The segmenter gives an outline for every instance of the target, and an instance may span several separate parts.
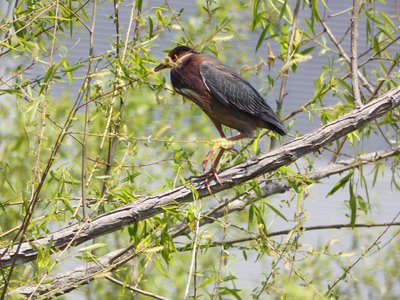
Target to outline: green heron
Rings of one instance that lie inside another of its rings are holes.
[[[164,62],[157,66],[154,70],[156,72],[166,68],[171,68],[170,76],[173,88],[176,92],[189,99],[199,106],[208,116],[215,126],[222,138],[226,138],[222,126],[223,124],[240,132],[238,135],[228,138],[232,142],[247,137],[252,137],[256,128],[266,128],[274,131],[281,135],[285,135],[285,128],[281,120],[277,115],[254,88],[234,70],[211,57],[197,52],[190,48],[185,46],[179,46],[170,51]],[[217,175],[216,168],[223,153],[226,149],[222,146],[215,160],[211,164],[211,171],[218,182],[219,180]],[[203,162],[203,171],[205,171],[207,160],[214,155],[212,149]]]

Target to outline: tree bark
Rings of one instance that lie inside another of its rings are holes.
[[[19,252],[15,254],[16,245],[11,249],[0,249],[0,267],[9,267],[15,255],[17,264],[22,264],[36,259],[38,253],[31,247],[31,243],[38,247],[51,247],[54,253],[70,246],[75,246],[97,237],[116,231],[135,222],[149,218],[163,211],[163,207],[192,201],[197,197],[201,198],[210,195],[203,179],[197,180],[187,185],[177,187],[165,192],[145,197],[130,204],[101,215],[92,220],[88,220],[83,223],[66,227],[34,241],[29,241],[22,243]],[[254,157],[238,165],[225,169],[219,173],[220,184],[213,179],[209,179],[209,188],[214,193],[229,189],[249,180],[275,170],[284,165],[288,165],[303,156],[329,144],[339,138],[361,127],[365,124],[379,117],[400,105],[400,86],[363,106],[353,110],[334,121],[318,129],[278,147],[266,154]]]

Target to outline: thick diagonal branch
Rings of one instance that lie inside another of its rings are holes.
[[[262,194],[257,193],[245,194],[228,203],[226,208],[224,204],[219,208],[213,208],[212,211],[206,213],[202,224],[211,223],[215,220],[223,216],[224,214],[242,210],[248,205],[253,202],[273,195],[288,192],[292,187],[286,179],[274,180],[267,180],[262,188]],[[359,157],[341,161],[337,163],[333,163],[312,173],[304,174],[298,174],[306,180],[318,181],[331,176],[337,174],[353,169],[366,164],[380,161],[400,154],[400,146],[390,150],[383,150],[360,155]],[[182,231],[187,228],[177,228],[174,232]],[[300,186],[301,182],[298,183]]]
[[[400,105],[400,88],[399,86],[360,108],[355,109],[336,120],[308,134],[290,141],[266,154],[252,158],[238,165],[224,170],[219,174],[220,184],[214,180],[209,181],[209,187],[213,193],[226,190],[271,171],[277,170],[281,166],[288,165],[303,156],[331,143],[337,139],[361,127],[367,123],[381,116],[387,112]],[[210,195],[203,180],[199,180],[188,186],[180,186],[165,192],[145,197],[130,204],[99,216],[93,220],[89,220],[84,223],[66,227],[37,240],[22,243],[16,260],[18,264],[34,260],[38,253],[32,248],[31,243],[38,247],[51,245],[54,253],[70,245],[77,245],[92,239],[118,230],[135,222],[149,218],[163,211],[163,207],[191,201],[195,198],[193,191],[201,198]],[[1,258],[0,263],[1,267],[9,266],[13,259],[16,246],[12,249],[1,249],[0,253],[6,253]]]
[[[14,291],[27,297],[33,295],[47,297],[61,295],[79,287],[88,284],[95,278],[99,277],[99,274],[105,274],[119,267],[119,265],[134,257],[134,250],[124,251],[127,249],[122,249],[112,252],[90,263],[83,268],[79,267],[74,270],[60,274],[47,281],[52,283],[41,285],[40,287],[30,286],[23,286]],[[322,168],[311,174],[301,174],[302,177],[306,177],[315,180],[320,180],[356,167],[391,157],[400,154],[400,146],[392,150],[380,151],[361,155],[357,158],[345,160]],[[251,201],[241,200],[237,200],[230,203],[226,209],[225,207],[204,215],[200,227],[215,221],[224,214],[231,213],[244,209],[250,202],[254,202],[254,197],[246,197],[251,199]],[[256,199],[270,196],[274,194],[286,192],[291,188],[286,179],[279,179],[281,180],[268,181],[263,189],[263,194]],[[334,225],[324,225],[305,228],[305,230],[312,230],[337,229],[353,227],[353,224],[338,224]],[[171,237],[175,238],[190,233],[185,224],[179,228],[168,231]],[[390,224],[355,224],[354,227],[365,227],[386,226],[395,225],[399,227],[400,223]],[[244,242],[259,238],[257,236],[249,237],[223,242],[229,244]],[[288,234],[291,229],[268,233],[268,236],[272,236]],[[219,242],[213,242],[213,246],[222,244]]]

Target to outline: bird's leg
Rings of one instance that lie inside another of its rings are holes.
[[[211,149],[203,161],[202,165],[205,178],[205,183],[208,190],[211,194],[211,191],[208,182],[210,177],[213,176],[217,182],[221,185],[222,185],[220,178],[219,179],[217,168],[220,161],[225,151],[228,151],[232,153],[235,152],[237,153],[237,150],[232,147],[226,147],[219,145],[218,147],[219,151],[217,155],[213,161],[213,159],[217,149],[215,148]],[[248,136],[242,133],[238,135],[227,139],[229,142],[233,142]],[[207,163],[211,160],[211,166],[210,170],[206,172]]]
[[[202,164],[203,175],[198,177],[200,178],[204,178],[206,187],[210,194],[212,194],[212,192],[209,185],[209,180],[212,175],[221,186],[221,182],[217,172],[217,167],[220,160],[224,151],[225,151],[225,148],[219,147],[218,146],[219,151],[215,159],[214,158],[217,148],[213,147],[206,156],[203,161]],[[211,166],[210,170],[206,172],[207,166],[208,161],[211,161]]]
[[[237,135],[229,138],[227,139],[231,141],[235,141],[245,138],[250,137],[252,137],[248,135],[250,134],[245,133],[241,133]]]
[[[223,154],[226,149],[222,147],[219,147],[219,151],[217,155],[213,161],[213,159],[215,155],[215,153],[217,149],[212,148],[203,161],[202,165],[203,169],[203,172],[206,176],[206,181],[208,181],[208,175],[212,174],[220,185],[221,183],[221,182],[218,176],[217,171],[217,167],[221,158]],[[207,164],[210,159],[211,161],[211,167],[209,171],[207,173],[206,170]]]
[[[203,175],[201,176],[193,176],[190,178],[204,178],[206,187],[210,194],[212,193],[209,184],[209,179],[213,176],[218,183],[222,185],[221,181],[218,175],[217,168],[220,161],[225,151],[234,152],[238,152],[233,147],[227,146],[231,143],[246,137],[248,137],[248,134],[242,133],[227,139],[226,138],[221,126],[220,123],[213,121],[221,136],[223,141],[218,142],[218,146],[214,145],[214,146],[209,152],[206,156],[202,163]],[[208,161],[211,161],[211,166],[210,170],[206,172]],[[215,157],[215,155],[218,149],[218,153]],[[223,144],[229,144],[226,146]]]
[[[192,179],[195,178],[203,179],[204,177],[206,187],[210,194],[212,194],[209,184],[209,178],[214,177],[216,181],[220,184],[221,184],[220,178],[219,178],[217,170],[217,167],[222,157],[223,153],[227,150],[231,150],[230,148],[226,148],[221,146],[214,146],[208,153],[204,159],[202,163],[202,165],[203,175],[199,176],[191,176]],[[210,160],[211,168],[207,171],[206,172],[207,166],[207,165]],[[218,150],[218,154],[216,156],[216,154]]]

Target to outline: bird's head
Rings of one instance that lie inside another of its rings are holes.
[[[173,67],[177,64],[179,64],[179,61],[185,56],[191,53],[197,53],[192,48],[185,46],[177,46],[168,53],[164,60],[161,64],[154,68],[154,72],[157,72],[164,69]]]

